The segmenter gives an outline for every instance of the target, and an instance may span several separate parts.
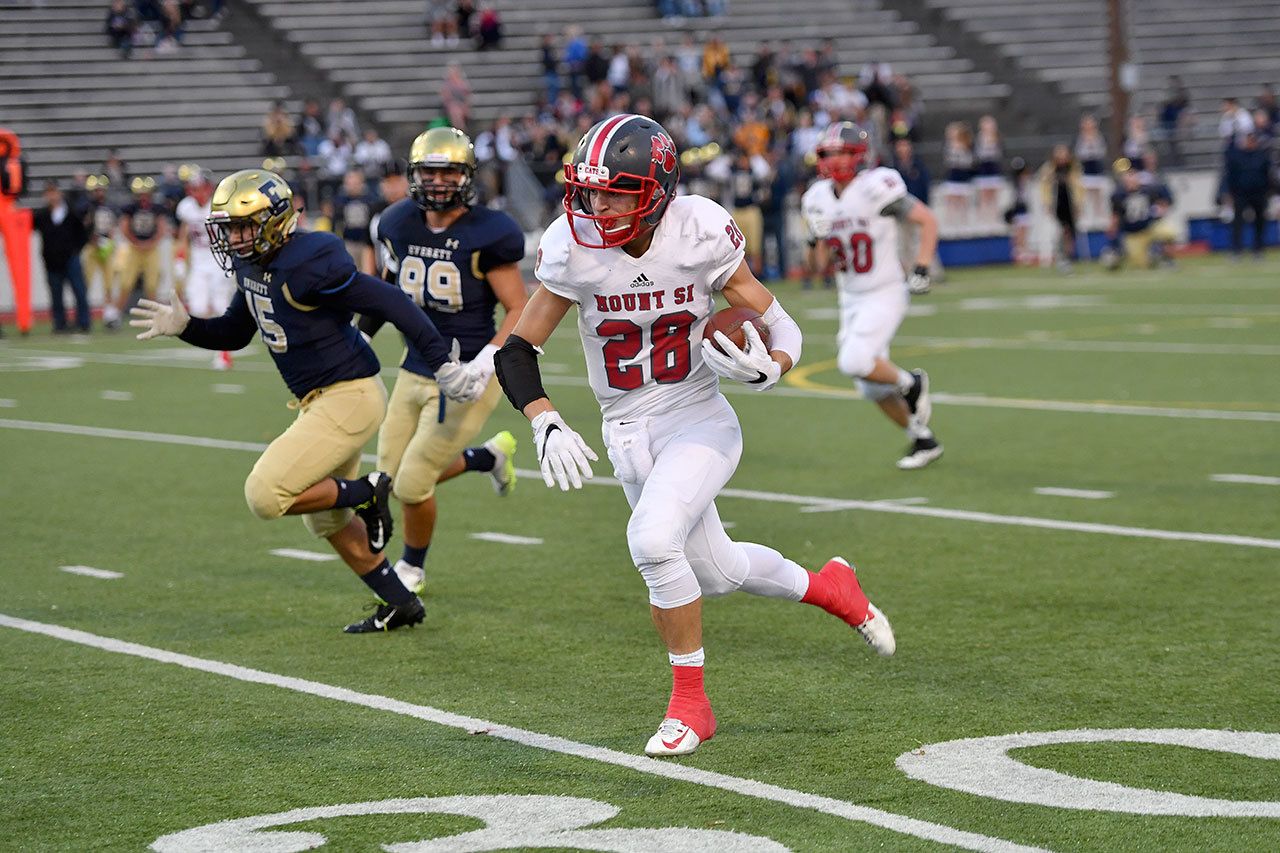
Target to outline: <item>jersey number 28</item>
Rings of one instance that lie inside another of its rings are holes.
[[[662,384],[679,382],[688,376],[691,370],[690,331],[697,317],[690,311],[681,311],[663,315],[655,320],[649,331],[652,347],[649,363],[649,370],[655,382]],[[596,328],[596,333],[603,338],[610,338],[601,348],[609,387],[625,391],[638,389],[645,381],[645,364],[621,365],[622,361],[634,359],[644,347],[643,328],[630,320],[610,319],[601,322]]]

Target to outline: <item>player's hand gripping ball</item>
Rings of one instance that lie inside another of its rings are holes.
[[[723,352],[713,334],[717,331],[723,333],[739,350],[745,350],[747,342],[743,324],[749,322],[754,325],[767,350],[770,344],[770,330],[760,314],[751,308],[743,307],[729,307],[713,314],[705,327],[703,337],[719,350]]]

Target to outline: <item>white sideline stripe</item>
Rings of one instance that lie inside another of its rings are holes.
[[[917,506],[929,503],[929,499],[924,497],[908,497],[895,499],[880,499],[869,503],[880,506],[888,505],[907,506]],[[818,513],[840,511],[850,508],[843,502],[814,505],[802,507],[799,511],[803,513]]]
[[[1165,540],[1198,542],[1280,550],[1280,540],[1237,535],[1166,530],[1069,521],[1045,518],[1000,515],[991,513],[877,501],[852,501],[832,498],[730,488],[722,491],[719,496],[837,510],[861,510],[923,516],[981,523]],[[220,449],[262,452],[267,444],[201,437],[0,418],[0,428],[7,428]],[[621,483],[612,477],[596,477],[585,482],[594,485],[620,487]],[[517,476],[532,479],[542,479],[539,471],[516,468]],[[362,459],[368,462],[376,460],[374,454],[363,454]]]
[[[1242,474],[1215,474],[1210,477],[1211,481],[1217,482],[1280,486],[1280,477]]]
[[[469,534],[470,538],[478,540],[504,544],[523,545],[539,545],[543,544],[544,540],[540,538],[515,535],[496,532],[474,532]]]
[[[216,383],[211,387],[215,393],[228,394],[243,394],[246,390],[244,385],[240,384]]]
[[[280,548],[276,549],[272,549],[269,553],[276,556],[315,562],[326,562],[338,559],[338,555],[333,553],[317,552],[303,549],[285,548]]]
[[[1095,500],[1106,499],[1114,496],[1114,492],[1102,490],[1092,490],[1052,487],[1037,487],[1032,490],[1036,495],[1066,497]]]
[[[93,567],[76,565],[65,565],[60,567],[61,571],[73,574],[101,579],[118,579],[124,577],[123,573],[115,571],[101,569]]]
[[[102,390],[99,395],[101,399],[112,401],[131,401],[135,398],[132,392],[115,390]]]
[[[4,398],[0,398],[0,408],[14,408],[18,406],[18,401],[14,399]]]
[[[1036,399],[1001,398],[977,394],[962,395],[933,392],[933,399],[948,405],[1031,410],[1162,417],[1177,419],[1202,419],[1236,421],[1280,422],[1280,412],[1266,412],[1158,407]],[[98,353],[82,353],[78,357],[85,361],[114,364],[133,364],[161,367],[209,370],[207,362],[191,363],[171,361],[160,362],[148,357]],[[833,388],[819,390],[780,384],[770,390],[770,396],[815,399],[861,399],[853,389]],[[587,378],[579,376],[543,376],[543,384],[582,388],[588,388]],[[721,391],[731,396],[750,395],[759,400],[759,393],[732,383],[721,385]],[[274,365],[250,362],[236,367],[237,371],[275,372]],[[395,379],[399,368],[384,368],[380,374],[387,379]],[[49,351],[57,356],[65,354]]]
[[[884,828],[907,835],[972,850],[996,853],[1044,853],[1039,849],[839,800],[757,781],[713,772],[670,761],[662,761],[509,726],[374,694],[364,693],[337,686],[191,656],[80,631],[66,627],[22,619],[0,614],[0,625],[95,648],[218,675],[244,682],[271,686],[358,706],[394,713],[461,730],[470,734],[480,734],[556,753],[584,758],[648,774],[816,811]]]

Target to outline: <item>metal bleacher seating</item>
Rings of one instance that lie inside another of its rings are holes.
[[[110,147],[118,148],[133,174],[158,174],[165,163],[194,162],[223,173],[260,158],[262,118],[273,100],[290,98],[289,91],[212,21],[194,20],[188,24],[183,45],[175,53],[159,54],[139,47],[130,59],[122,59],[105,34],[106,0],[43,0],[39,3],[0,3],[0,123],[20,134],[33,188],[45,177],[65,179],[76,169],[96,170]]]
[[[1274,0],[1144,0],[1126,4],[1131,59],[1139,68],[1138,86],[1132,94],[1131,112],[1154,118],[1167,91],[1169,75],[1178,75],[1189,90],[1196,120],[1183,150],[1191,164],[1213,164],[1220,149],[1217,127],[1220,98],[1234,94],[1247,104],[1263,83],[1274,82],[1280,68],[1280,23]],[[1066,98],[1065,108],[1104,114],[1109,110],[1106,0],[927,0],[929,7],[942,11],[948,18],[1017,63],[1027,74],[1051,82]]]

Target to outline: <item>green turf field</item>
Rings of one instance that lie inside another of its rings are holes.
[[[439,527],[428,561],[427,623],[380,637],[341,634],[370,598],[342,565],[274,555],[276,548],[325,552],[294,518],[263,524],[246,510],[241,486],[259,448],[288,424],[287,393],[259,344],[229,374],[210,371],[206,354],[173,341],[138,343],[125,332],[78,341],[45,333],[0,342],[0,507],[5,518],[0,583],[0,850],[143,850],[164,836],[230,819],[406,798],[485,798],[333,808],[256,822],[300,834],[250,835],[242,824],[169,840],[158,849],[306,850],[459,849],[764,850],[936,849],[947,842],[982,850],[1280,850],[1280,334],[1280,265],[1200,260],[1162,274],[963,270],[915,304],[896,345],[900,363],[930,371],[944,459],[919,473],[894,469],[906,441],[834,371],[834,294],[781,285],[778,293],[807,334],[803,363],[775,393],[729,391],[747,436],[743,461],[719,507],[735,538],[768,543],[813,569],[836,553],[856,561],[868,594],[893,618],[899,654],[877,660],[847,627],[813,608],[738,595],[706,604],[707,684],[721,724],[716,738],[685,760],[652,761],[639,754],[665,708],[670,673],[623,539],[627,503],[603,464],[589,487],[567,496],[526,477],[510,499],[496,499],[485,476],[443,485]],[[585,383],[579,344],[568,322],[543,359],[554,402],[599,451],[599,411]],[[973,751],[934,748],[942,742],[1034,732],[1134,729],[1211,732],[1071,736],[1085,742],[1023,746],[1010,753],[1025,768],[1057,771],[1027,782]],[[527,426],[504,402],[490,427],[516,431],[521,468],[535,468]],[[957,791],[906,773],[951,772]],[[385,364],[395,364],[396,343],[388,332],[377,339]],[[62,572],[64,565],[121,573],[111,579]],[[471,538],[475,532],[530,538],[540,545]]]

